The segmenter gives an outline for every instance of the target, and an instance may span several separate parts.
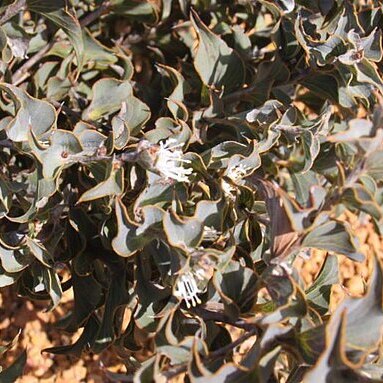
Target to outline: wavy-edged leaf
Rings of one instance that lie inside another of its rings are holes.
[[[204,84],[208,86],[213,86],[217,89],[225,88],[225,94],[242,85],[245,72],[243,63],[239,55],[231,48],[218,36],[213,33],[201,20],[197,13],[192,10],[191,20],[199,38],[199,42],[194,59],[194,65]]]
[[[106,180],[97,184],[97,185],[83,193],[77,203],[88,202],[100,198],[114,196],[118,196],[122,194],[124,190],[124,168],[116,164],[111,164],[109,174]]]
[[[164,214],[163,210],[153,206],[147,206],[142,209],[143,223],[140,225],[134,222],[130,219],[127,211],[121,200],[117,197],[116,202],[117,236],[112,241],[112,247],[117,254],[124,257],[128,257],[134,254],[137,250],[142,249],[145,245],[147,243],[154,239],[152,230],[159,226]]]
[[[343,223],[336,221],[330,221],[315,227],[307,234],[303,240],[302,245],[304,247],[309,247],[321,249],[345,255],[351,259],[358,261],[364,261],[364,255],[359,252],[355,243],[351,235],[346,227]]]
[[[174,211],[169,211],[165,213],[163,221],[163,226],[168,240],[171,245],[185,249],[198,246],[202,238],[203,232],[203,224],[196,218],[185,218],[187,217],[180,218]]]
[[[68,36],[74,48],[77,58],[79,70],[81,69],[83,60],[84,50],[84,44],[82,30],[78,19],[73,15],[67,11],[65,0],[27,0],[27,5],[29,10],[36,12],[42,15],[53,22],[57,27],[62,29]]]
[[[310,305],[314,307],[321,315],[325,315],[329,308],[331,290],[333,285],[339,283],[339,278],[338,261],[336,256],[328,254],[317,277],[310,287],[306,291],[306,297]]]
[[[19,142],[28,141],[28,134],[30,128],[36,137],[40,137],[56,128],[56,112],[53,106],[47,102],[31,97],[29,94],[13,85],[4,83],[0,83],[0,89],[6,92],[14,102],[16,110],[16,114],[7,127],[7,135],[12,141]]]

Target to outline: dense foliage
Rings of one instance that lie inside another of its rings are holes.
[[[73,333],[81,328],[83,333],[74,345],[59,345],[46,351],[79,356],[85,352],[99,353],[112,346],[127,365],[128,376],[115,376],[116,381],[163,382],[179,375],[192,382],[382,382],[381,336],[383,324],[383,273],[377,260],[365,297],[345,300],[333,313],[328,312],[331,287],[338,282],[338,253],[360,262],[364,258],[343,215],[346,210],[371,219],[378,234],[383,230],[383,111],[380,100],[383,84],[381,77],[383,8],[378,1],[318,0],[108,0],[2,0],[0,8],[0,166],[0,286],[13,285],[21,296],[49,302],[49,311],[59,305],[63,290],[73,289],[75,299],[72,313],[58,322],[57,327]],[[328,251],[319,275],[311,286],[305,286],[294,264],[296,257],[309,257],[312,247]],[[21,371],[24,353],[10,370],[13,377]]]

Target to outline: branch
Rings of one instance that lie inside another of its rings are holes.
[[[225,96],[223,96],[222,100],[225,105],[229,105],[238,102],[242,101],[253,94],[259,87],[259,83],[255,83],[246,87],[238,90]],[[307,77],[309,73],[305,72],[306,73],[301,73],[292,78],[291,77],[289,81],[283,83],[283,85],[292,84],[294,84],[302,80]]]
[[[53,46],[55,44],[55,40],[53,40],[44,47],[37,53],[29,59],[16,71],[12,77],[12,82],[14,85],[18,85],[28,78],[31,75],[28,72],[34,65],[38,63]]]
[[[20,12],[23,10],[26,5],[26,0],[17,0],[17,1],[8,6],[7,7],[5,13],[1,16],[0,21],[0,25],[4,24],[15,16]]]
[[[96,20],[104,14],[107,13],[108,9],[112,6],[110,1],[104,1],[104,3],[93,11],[88,14],[81,19],[80,22],[80,27],[84,27],[90,24],[94,21]]]
[[[253,329],[246,333],[240,337],[235,341],[215,351],[210,352],[206,357],[206,359],[214,359],[225,355],[230,351],[241,344],[249,338],[258,334],[258,330],[257,328],[253,328]]]
[[[230,351],[251,337],[258,334],[258,328],[254,328],[240,337],[235,341],[221,348],[211,352],[201,359],[208,361],[224,356]],[[178,375],[187,371],[187,364],[183,364],[176,367],[164,373],[164,374],[169,381]]]
[[[12,78],[12,82],[14,85],[18,85],[26,80],[30,75],[29,70],[43,58],[55,44],[56,40],[52,40],[43,48],[37,53],[29,59],[13,74]],[[81,27],[85,27],[94,21],[108,10],[111,5],[110,1],[105,1],[102,5],[95,10],[84,17],[80,22]],[[19,1],[25,4],[26,0],[21,0]]]
[[[202,307],[196,307],[193,311],[199,316],[203,318],[205,320],[209,320],[216,321],[224,323],[229,324],[235,327],[241,328],[245,330],[251,331],[253,330],[255,325],[251,323],[248,323],[242,320],[233,321],[223,312],[211,311]]]

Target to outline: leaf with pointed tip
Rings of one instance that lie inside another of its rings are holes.
[[[0,89],[6,92],[11,98],[15,105],[16,110],[16,114],[15,116],[6,128],[8,137],[13,141],[18,142],[28,141],[28,132],[30,128],[36,137],[40,137],[48,133],[56,127],[56,112],[52,105],[45,101],[33,98],[29,94],[13,85],[4,83],[0,83]]]
[[[156,8],[154,3],[138,0],[111,0],[111,9],[115,14],[122,15],[129,19],[134,20],[151,23],[155,21],[158,17]]]
[[[143,222],[141,225],[131,221],[127,211],[121,200],[117,197],[116,202],[117,236],[112,239],[112,247],[117,254],[124,257],[128,257],[134,254],[138,250],[143,248],[149,242],[154,239],[153,234],[153,230],[157,229],[163,217],[164,213],[161,209],[153,206],[149,206],[142,208]]]
[[[342,302],[338,310],[347,312],[347,319],[345,327],[345,342],[347,349],[356,350],[360,350],[366,353],[377,348],[380,341],[383,328],[383,271],[379,261],[374,257],[374,268],[373,273],[369,287],[368,292],[361,298],[348,299]]]
[[[67,11],[66,6],[66,2],[63,0],[27,0],[27,5],[29,10],[36,12],[42,15],[53,22],[57,27],[62,29],[68,36],[74,48],[77,58],[79,71],[81,70],[84,52],[84,45],[82,32],[80,24],[76,17]]]
[[[376,64],[367,60],[368,59],[363,59],[362,61],[354,65],[356,69],[357,75],[357,80],[362,83],[367,83],[372,85],[376,87],[381,93],[383,90],[383,81],[380,76],[376,67]]]
[[[310,131],[302,131],[301,140],[304,155],[303,158],[304,159],[302,169],[300,169],[300,173],[305,173],[311,169],[315,160],[319,153],[320,149],[320,142],[319,137],[315,135]]]
[[[359,210],[369,214],[377,220],[381,220],[383,216],[382,208],[376,200],[376,198],[370,193],[366,187],[360,184],[354,184],[353,186],[345,189],[342,195],[342,200],[345,205]]]
[[[251,308],[254,304],[255,294],[258,288],[257,283],[257,278],[255,274],[251,269],[241,266],[239,262],[231,261],[223,271],[217,271],[214,275],[213,282],[216,289],[220,295],[225,305],[225,312],[229,315],[237,315],[241,312],[245,312]]]
[[[50,311],[54,310],[56,308],[60,301],[62,296],[62,290],[59,278],[55,271],[51,269],[47,268],[42,268],[41,270],[43,277],[43,282],[45,286],[45,288],[48,293],[50,297],[52,302],[48,309]]]
[[[220,231],[222,230],[225,213],[225,201],[226,200],[222,199],[217,201],[211,201],[205,200],[198,202],[195,212],[194,216],[201,222],[202,222],[204,226],[212,227]]]
[[[96,337],[93,345],[92,346],[92,352],[99,353],[110,345],[115,340],[116,336],[114,329],[115,318],[118,307],[128,303],[129,297],[127,290],[127,286],[126,273],[124,269],[117,271],[112,278],[106,297],[102,320]]]
[[[97,333],[99,327],[99,323],[95,315],[92,315],[86,323],[80,336],[75,343],[69,345],[53,347],[44,349],[43,351],[49,353],[67,355],[72,355],[78,358],[82,355],[84,350],[91,344],[93,343]]]
[[[197,13],[192,10],[191,19],[192,23],[198,35],[199,40],[197,50],[194,59],[194,65],[204,84],[208,86],[213,86],[217,89],[224,88],[225,94],[242,85],[245,73],[243,62],[237,53],[225,43],[226,42],[209,30],[207,26],[203,23]]]
[[[369,377],[358,373],[358,365],[354,365],[347,359],[344,346],[345,340],[345,327],[347,319],[347,314],[345,310],[341,311],[340,310],[332,316],[331,320],[326,329],[326,347],[313,368],[304,375],[303,382],[306,383],[347,383],[351,382],[360,383],[379,383],[381,380],[370,379]]]
[[[165,213],[163,221],[163,226],[168,240],[171,245],[185,249],[198,246],[202,238],[203,232],[203,224],[196,218],[181,218],[172,211],[169,211]]]
[[[44,265],[48,267],[52,267],[54,265],[54,261],[52,256],[44,246],[36,241],[28,237],[26,237],[26,244],[33,256],[37,259]]]
[[[103,117],[120,110],[122,103],[126,101],[132,94],[133,90],[129,81],[121,81],[111,78],[105,78],[100,80],[99,80],[93,85],[92,90],[93,95],[91,103],[83,112],[82,117],[86,120],[97,120]]]
[[[48,179],[56,177],[62,168],[68,166],[77,161],[73,161],[72,156],[82,152],[83,149],[77,137],[71,132],[63,130],[55,130],[49,139],[49,147],[43,147],[31,130],[30,132],[29,139],[29,143],[35,155],[42,164],[43,172],[43,176]]]
[[[89,202],[104,197],[119,196],[123,193],[124,189],[124,168],[119,166],[115,167],[113,163],[109,168],[109,174],[106,180],[97,184],[97,185],[90,189],[84,192],[79,199],[77,203]]]
[[[33,258],[22,249],[15,249],[7,248],[0,243],[0,256],[1,264],[6,273],[17,273],[23,270],[29,266],[32,262]]]
[[[172,92],[168,97],[167,106],[171,112],[175,120],[180,119],[186,121],[188,120],[188,114],[186,108],[183,104],[185,94],[187,90],[187,83],[181,73],[180,73],[175,69],[171,67],[164,65],[159,65],[159,69],[160,68],[170,77],[171,81],[175,84],[174,88]]]
[[[17,379],[21,377],[23,373],[27,360],[27,352],[24,350],[10,366],[0,372],[0,382],[3,383],[13,383],[17,381]]]
[[[3,287],[11,285],[15,283],[21,275],[21,273],[7,273],[1,265],[0,266],[0,287]]]
[[[330,221],[315,227],[304,237],[302,244],[303,247],[308,247],[321,249],[345,255],[351,259],[360,262],[364,260],[364,255],[359,253],[352,237],[343,223],[336,221]]]
[[[325,315],[329,308],[331,289],[333,285],[339,283],[339,274],[337,257],[334,255],[327,255],[325,260],[319,273],[315,280],[312,284],[306,291],[306,297],[310,305],[314,307],[314,309],[320,313],[320,315]]]

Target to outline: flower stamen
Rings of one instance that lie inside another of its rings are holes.
[[[191,163],[191,161],[183,158],[183,152],[179,149],[185,145],[183,143],[175,144],[177,141],[171,138],[164,142],[160,142],[159,147],[154,165],[158,172],[162,175],[167,179],[173,179],[179,182],[183,182],[190,183],[189,176],[192,174],[193,170],[191,167],[187,168],[183,167],[183,164]]]

